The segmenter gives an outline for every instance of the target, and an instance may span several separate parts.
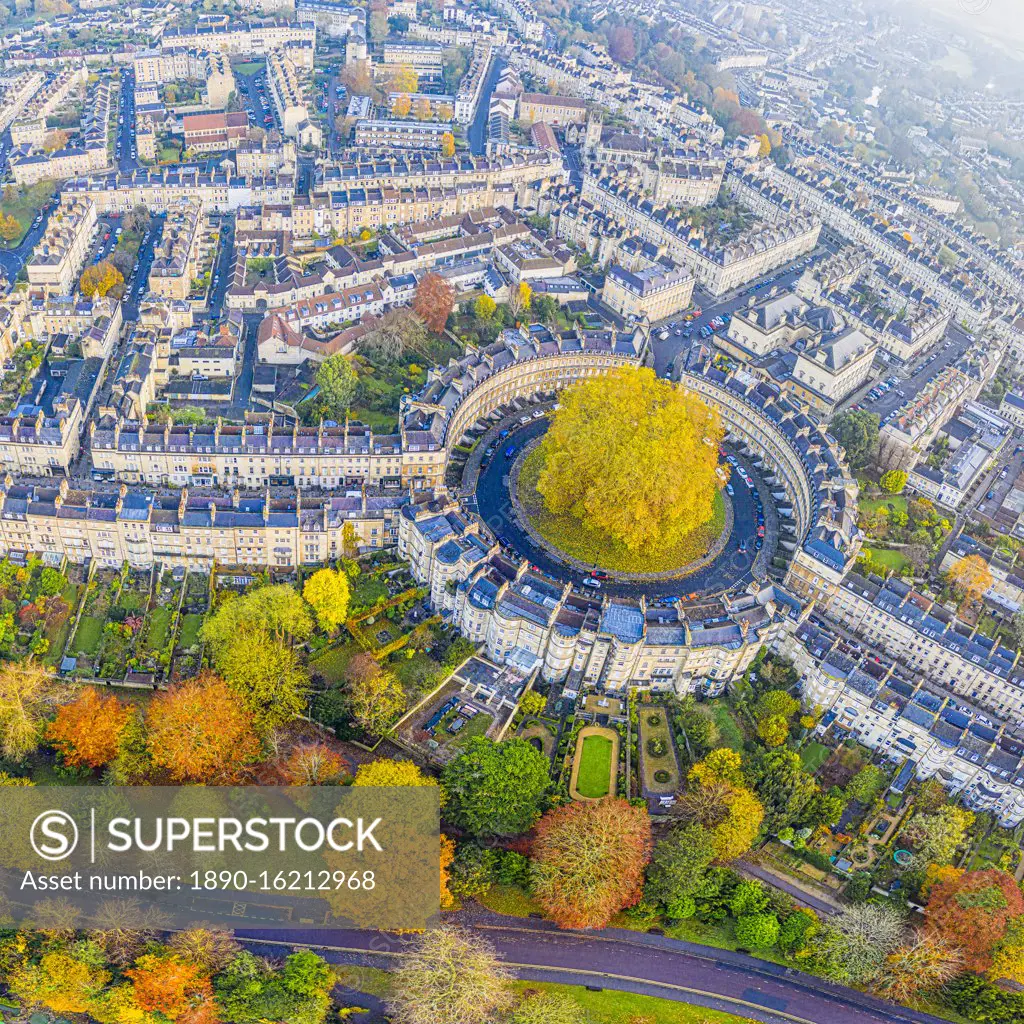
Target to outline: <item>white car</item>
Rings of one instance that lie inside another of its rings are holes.
[[[595,589],[601,589],[602,586],[601,581],[591,577],[586,577],[581,581],[583,585]]]

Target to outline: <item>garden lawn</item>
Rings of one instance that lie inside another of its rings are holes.
[[[592,735],[584,738],[580,753],[581,761],[577,777],[576,788],[580,795],[590,798],[600,798],[609,794],[611,773],[612,740],[604,736]]]
[[[900,551],[882,548],[875,548],[865,547],[863,551],[865,555],[887,567],[898,575],[902,574],[910,563]]]
[[[261,71],[266,67],[265,63],[260,61],[250,61],[231,65],[232,69],[237,73],[245,75],[252,75]]]
[[[908,503],[906,496],[900,495],[883,495],[877,498],[858,498],[858,508],[860,512],[871,513],[879,509],[887,509],[891,504],[895,510],[907,513]]]
[[[350,579],[350,607],[353,611],[357,611],[371,608],[379,601],[388,598],[388,589],[386,585],[379,577],[362,573],[354,581]]]
[[[533,527],[555,548],[581,561],[611,570],[627,572],[655,572],[678,568],[705,555],[722,532],[725,522],[725,507],[720,492],[715,495],[713,514],[709,521],[673,543],[656,548],[648,547],[639,552],[632,552],[621,542],[600,531],[588,528],[572,515],[558,515],[549,511],[536,487],[544,462],[544,455],[539,447],[529,454],[521,467],[518,484],[518,496]]]
[[[154,609],[150,615],[150,626],[146,643],[148,648],[154,651],[162,650],[167,640],[168,631],[172,615],[171,609],[165,606],[161,606]]]
[[[179,649],[186,650],[198,644],[198,636],[204,616],[195,612],[183,615],[177,645]]]
[[[712,705],[713,716],[720,735],[720,745],[727,747],[738,752],[742,752],[744,747],[744,735],[742,730],[737,724],[728,705],[724,702],[718,701]]]
[[[309,663],[309,667],[312,672],[323,677],[325,683],[329,686],[339,684],[344,678],[344,674],[349,662],[356,654],[360,653],[359,647],[353,643],[347,643],[324,651],[315,659]]]
[[[73,644],[72,650],[74,654],[81,654],[94,655],[99,647],[105,619],[92,616],[83,616],[80,620]]]
[[[802,747],[800,753],[802,765],[806,771],[813,773],[826,761],[830,753],[830,749],[821,743],[813,742],[809,742]]]

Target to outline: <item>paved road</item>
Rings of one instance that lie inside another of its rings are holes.
[[[883,421],[914,396],[946,366],[959,360],[972,343],[971,339],[961,326],[951,322],[942,343],[928,351],[924,357],[899,370],[893,369],[890,374],[901,378],[897,386],[873,402],[863,397],[885,373],[873,377],[859,395],[853,395],[845,405],[860,404],[868,411],[878,414]],[[905,392],[902,396],[897,394],[897,389]]]
[[[939,1024],[939,1019],[742,954],[677,941],[663,937],[611,929],[590,933],[560,931],[549,923],[482,913],[455,918],[488,938],[519,977],[621,990],[722,1009],[770,1024],[786,1021],[819,1024],[903,1024]],[[317,947],[330,962],[395,968],[413,940],[367,931],[310,929],[285,932],[262,930],[236,932],[239,939],[283,952],[296,944]]]
[[[586,574],[566,565],[536,545],[513,516],[506,482],[513,463],[503,455],[509,445],[520,451],[526,443],[544,432],[549,424],[546,418],[532,421],[497,443],[497,450],[481,472],[476,492],[479,515],[501,542],[514,549],[553,579],[574,583],[583,593],[591,589],[580,585]],[[733,481],[734,526],[722,554],[709,566],[681,579],[641,583],[606,582],[601,591],[594,589],[592,593],[606,592],[615,595],[679,596],[692,591],[708,594],[719,592],[751,577],[751,569],[756,552],[756,515],[753,492],[736,476]],[[742,539],[746,541],[747,552],[737,550]]]
[[[713,317],[724,314],[733,314],[736,310],[747,306],[752,296],[758,301],[768,298],[772,284],[781,291],[788,289],[803,273],[803,268],[792,264],[752,283],[744,288],[716,298],[711,296],[698,287],[694,289],[693,304],[701,307],[702,315],[689,323],[683,323],[680,314],[652,325],[652,337],[656,372],[660,375],[667,375],[667,367],[671,361],[674,365],[672,376],[676,380],[689,352],[702,343],[699,337],[701,327],[707,324]],[[677,322],[677,330],[692,329],[692,336],[688,339],[676,334],[669,326],[670,322]],[[818,260],[829,254],[824,245],[820,245],[812,258]],[[661,329],[670,329],[670,337],[662,342],[656,338]],[[756,284],[763,284],[762,288],[754,290]],[[774,282],[768,282],[774,276]]]
[[[471,153],[475,155],[483,155],[486,146],[490,99],[500,74],[505,65],[505,59],[496,54],[492,59],[491,65],[477,109],[475,118],[469,127],[467,135]]]
[[[130,69],[124,69],[121,74],[119,103],[117,109],[119,121],[116,136],[117,142],[114,155],[119,171],[128,172],[142,166],[136,156],[132,158],[132,151],[135,146],[134,72]]]

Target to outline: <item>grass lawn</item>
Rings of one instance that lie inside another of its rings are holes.
[[[713,716],[720,735],[720,745],[727,747],[738,752],[742,752],[744,747],[744,735],[742,730],[737,724],[728,705],[724,702],[718,701],[712,705]]]
[[[164,606],[154,608],[150,618],[150,627],[147,639],[147,646],[152,650],[156,651],[162,649],[167,640],[167,636],[172,614],[171,609]]]
[[[388,590],[386,585],[379,577],[363,573],[354,580],[350,580],[350,605],[353,610],[357,610],[371,608],[377,601],[388,598]]]
[[[592,798],[605,797],[609,793],[611,782],[611,760],[613,744],[609,738],[597,735],[584,737],[580,754],[581,760],[576,787],[581,796]]]
[[[579,1005],[588,1024],[698,1024],[737,1024],[748,1019],[719,1011],[650,996],[638,995],[611,990],[591,991],[583,987],[544,982],[518,981],[513,983],[517,994],[524,995],[540,991],[567,996]],[[351,989],[381,998],[388,998],[392,989],[390,973],[379,969],[359,966],[335,965],[339,983]]]
[[[864,547],[863,551],[865,555],[885,566],[898,575],[902,574],[910,564],[905,556],[899,551],[881,548]]]
[[[355,643],[349,643],[326,650],[308,664],[311,672],[322,676],[327,685],[333,685],[341,682],[349,661],[361,651]]]
[[[577,986],[527,981],[514,983],[520,993],[540,991],[556,993],[570,997],[579,1005],[588,1024],[637,1024],[649,1022],[660,1024],[737,1024],[748,1019],[719,1011],[650,996],[639,995],[611,990],[596,992]]]
[[[830,749],[821,743],[813,742],[808,742],[801,749],[800,754],[802,764],[805,770],[812,773],[818,769],[827,759],[830,753]]]
[[[631,552],[625,545],[601,532],[584,527],[578,519],[568,515],[556,515],[548,511],[535,487],[544,463],[542,451],[538,448],[527,457],[520,471],[518,487],[519,498],[533,526],[556,548],[588,564],[595,564],[607,569],[628,572],[656,572],[677,568],[704,555],[721,533],[725,522],[725,505],[720,493],[716,494],[713,515],[709,521],[672,544],[658,548],[647,548],[640,552]]]
[[[237,73],[245,75],[250,75],[255,74],[261,71],[266,67],[266,63],[262,61],[249,61],[240,63],[232,63],[232,69]]]
[[[0,202],[0,211],[14,217],[22,228],[21,233],[16,239],[0,241],[0,245],[11,248],[19,244],[31,225],[32,221],[49,199],[53,191],[53,182],[44,181],[21,190],[11,199]]]
[[[868,499],[866,498],[858,499],[858,508],[860,512],[871,513],[879,509],[887,509],[891,505],[896,511],[907,512],[908,502],[906,496],[901,495],[883,495],[877,498]]]
[[[446,721],[442,727],[440,723],[435,731],[435,737],[439,743],[451,743],[459,747],[472,737],[485,735],[493,721],[493,716],[484,712],[481,712],[469,719],[457,733],[448,733]],[[452,721],[459,716],[458,711],[453,711],[448,721]]]
[[[72,653],[77,654],[81,653],[92,655],[96,653],[99,646],[105,619],[93,616],[82,616],[72,646]]]
[[[477,901],[494,912],[510,916],[521,917],[527,917],[532,913],[541,913],[541,906],[519,887],[515,886],[493,885],[490,889],[476,897]]]
[[[182,618],[177,645],[181,650],[186,650],[198,644],[198,634],[205,616],[197,613],[187,613]]]

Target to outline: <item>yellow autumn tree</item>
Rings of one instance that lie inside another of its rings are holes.
[[[759,138],[759,149],[758,154],[759,158],[767,157],[771,151],[771,142],[767,134],[762,134]]]
[[[407,65],[399,65],[391,75],[389,84],[392,91],[411,94],[418,92],[418,75],[412,67]]]
[[[970,555],[959,560],[946,572],[946,579],[949,584],[960,596],[963,602],[969,605],[979,601],[984,594],[993,584],[993,578],[987,563],[980,555]]]
[[[442,135],[441,144],[441,152],[442,156],[447,158],[453,156],[455,152],[455,142],[454,135],[450,132],[446,132]]]
[[[79,287],[82,294],[91,297],[95,295],[104,296],[114,287],[123,284],[123,276],[109,260],[103,260],[96,264],[88,267],[82,272],[79,283]]]
[[[570,516],[589,528],[624,544],[631,552],[670,545],[712,519],[719,486],[717,474],[718,450],[724,434],[719,415],[691,392],[656,377],[652,369],[620,368],[603,376],[579,382],[566,390],[540,447],[544,462],[536,487],[551,513]]]
[[[432,113],[430,101],[424,98],[418,98],[413,107],[413,113],[417,120],[424,121],[431,119]]]
[[[411,101],[409,95],[401,94],[395,101],[393,108],[394,115],[399,118],[404,118],[409,115],[411,108]]]
[[[687,788],[680,800],[680,807],[684,817],[707,828],[711,835],[711,844],[715,858],[721,861],[733,860],[751,848],[764,817],[763,807],[752,791],[743,784],[741,770],[742,762],[739,754],[727,748],[720,748],[713,751],[702,761],[693,766],[687,776]]]

